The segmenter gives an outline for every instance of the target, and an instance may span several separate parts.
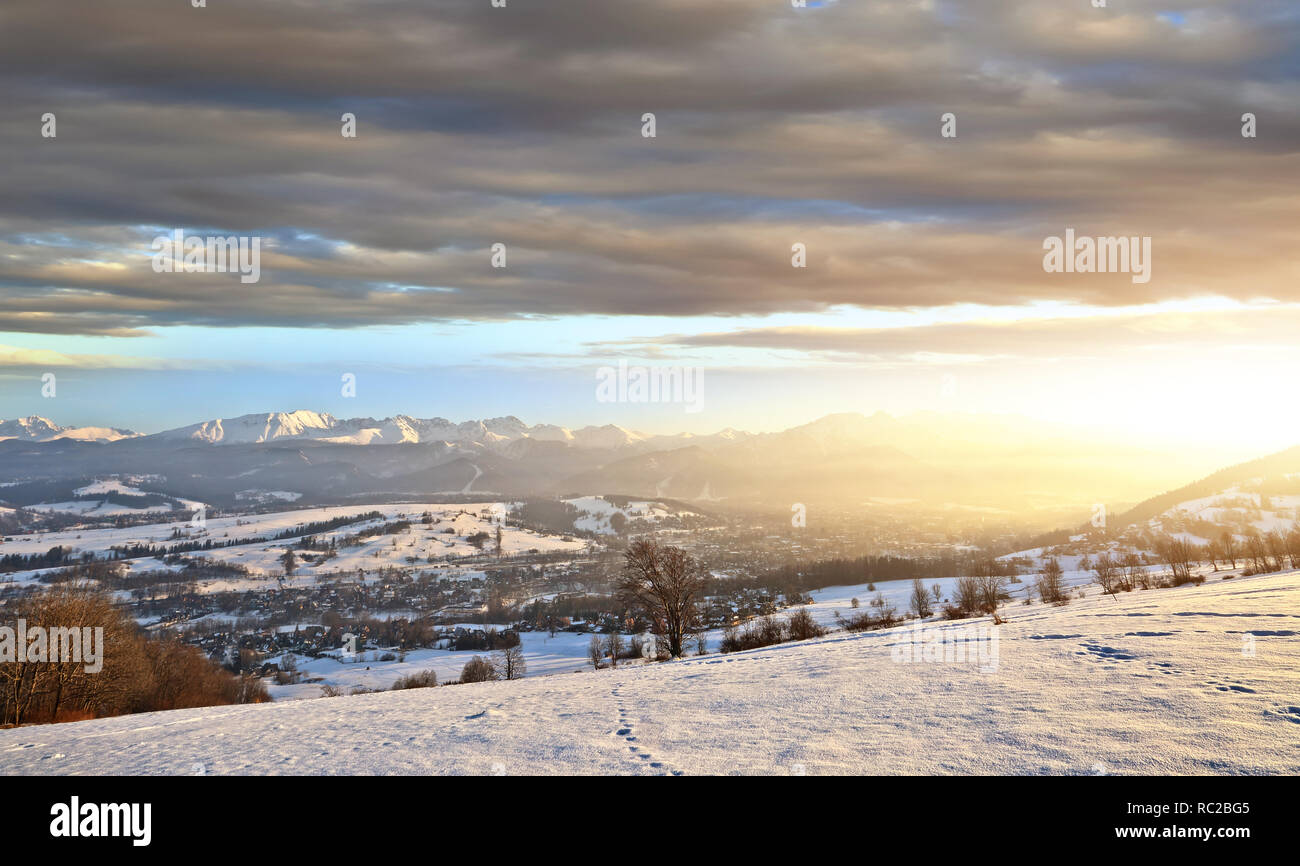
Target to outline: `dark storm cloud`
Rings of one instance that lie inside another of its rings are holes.
[[[11,99],[0,119],[0,330],[128,335],[166,324],[340,327],[424,320],[491,320],[533,315],[612,314],[700,315],[816,311],[839,305],[889,308],[1063,300],[1110,306],[1200,295],[1300,298],[1292,232],[1300,167],[1297,67],[1300,19],[1291,5],[1262,1],[1180,3],[1181,25],[1159,17],[1166,3],[1132,1],[1104,10],[1025,0],[846,3],[798,11],[782,0],[590,2],[345,2],[212,2],[203,10],[180,1],[69,2],[0,7],[0,84]],[[179,227],[193,233],[267,237],[258,285],[221,275],[152,273],[147,253],[152,236]],[[1136,285],[1124,275],[1045,275],[1040,244],[1069,227],[1090,235],[1151,235],[1155,249],[1152,282]],[[959,138],[939,139],[939,113],[957,112]],[[1241,112],[1259,114],[1260,138],[1240,138]],[[338,135],[341,112],[358,114],[358,139]],[[509,269],[491,269],[488,248],[508,244]],[[642,139],[640,116],[656,112],[660,137]],[[40,138],[40,115],[57,114],[58,138]],[[807,244],[808,268],[790,268],[791,244]]]

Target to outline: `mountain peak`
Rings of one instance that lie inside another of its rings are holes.
[[[591,426],[575,432],[567,428],[544,424],[530,426],[514,415],[509,415],[457,423],[441,417],[422,419],[401,413],[385,419],[363,418],[340,419],[327,413],[304,410],[285,412],[263,412],[228,418],[217,418],[154,434],[159,438],[200,441],[212,444],[258,444],[280,440],[310,439],[339,444],[387,444],[428,442],[473,443],[495,448],[522,439],[534,438],[541,441],[557,441],[583,448],[615,449],[643,441],[645,436],[617,425]]]
[[[45,417],[33,414],[28,416],[11,420],[0,420],[0,440],[14,439],[23,441],[42,442],[58,439],[72,439],[84,441],[109,442],[141,435],[129,430],[106,427],[64,427]]]

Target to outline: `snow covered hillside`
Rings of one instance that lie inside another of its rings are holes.
[[[1218,494],[1182,502],[1149,521],[1150,529],[1178,535],[1197,544],[1205,544],[1215,536],[1215,532],[1231,531],[1240,539],[1252,532],[1266,533],[1279,531],[1284,533],[1295,527],[1300,519],[1300,494],[1266,495],[1256,491],[1244,491],[1237,485]]]
[[[616,505],[608,497],[588,496],[563,500],[578,509],[580,515],[573,524],[577,530],[608,534],[617,532],[612,523],[615,514],[620,515],[625,523],[637,521],[654,524],[672,516],[695,516],[693,512],[671,508],[663,503],[645,500],[627,500],[623,506]]]
[[[218,545],[242,539],[261,539],[317,522],[378,512],[379,518],[347,524],[335,529],[313,533],[314,538],[327,542],[369,528],[391,525],[404,528],[361,540],[328,556],[301,555],[294,577],[285,582],[292,586],[327,576],[392,567],[434,569],[433,560],[446,561],[483,552],[468,539],[471,534],[495,532],[502,503],[485,502],[448,505],[443,503],[409,503],[373,506],[334,506],[214,518],[195,528],[188,520],[94,529],[79,528],[12,536],[4,543],[4,553],[32,555],[59,545],[96,558],[109,558],[115,546],[211,542]],[[246,567],[252,577],[264,579],[260,585],[276,584],[283,573],[282,556],[301,540],[297,537],[281,540],[255,540],[201,551],[202,558]],[[502,553],[507,556],[529,552],[580,552],[586,548],[586,542],[557,534],[546,534],[514,526],[502,525]],[[201,593],[256,588],[257,582],[200,581],[197,587]],[[33,583],[49,568],[9,574],[16,584]],[[122,561],[134,569],[162,568],[157,558],[145,557]],[[87,510],[110,506],[94,501],[64,505],[85,505]],[[423,524],[421,515],[427,513],[437,523]],[[187,507],[197,507],[199,503],[180,500]]]
[[[495,774],[799,774],[864,773],[1151,774],[1300,773],[1300,572],[1290,572],[1103,597],[1096,589],[1065,607],[1009,605],[998,628],[994,664],[900,659],[915,635],[910,627],[824,638],[740,653],[521,680],[257,705],[196,709],[0,731],[0,771],[15,774],[230,774]],[[985,619],[931,624],[934,635],[949,637],[989,623]]]

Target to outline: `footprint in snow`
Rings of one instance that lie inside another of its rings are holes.
[[[1268,710],[1268,714],[1276,715],[1288,721],[1298,724],[1300,724],[1300,706],[1278,706]]]
[[[1108,646],[1096,644],[1085,643],[1080,645],[1085,649],[1077,653],[1080,655],[1091,654],[1098,657],[1098,661],[1132,660],[1136,658],[1135,655],[1123,650]]]
[[[1237,683],[1228,682],[1222,683],[1212,680],[1207,682],[1207,685],[1213,686],[1217,690],[1223,692],[1232,691],[1249,694],[1257,694],[1256,690],[1244,686]]]

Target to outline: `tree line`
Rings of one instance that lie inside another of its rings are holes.
[[[261,680],[246,676],[235,676],[208,659],[197,649],[174,638],[152,639],[115,605],[107,593],[77,584],[64,584],[14,600],[5,608],[10,619],[4,624],[12,628],[22,618],[29,629],[103,628],[102,665],[97,672],[87,672],[84,661],[29,661],[28,647],[16,647],[16,660],[0,664],[0,724],[11,725],[59,722],[169,709],[267,701],[271,700]]]

